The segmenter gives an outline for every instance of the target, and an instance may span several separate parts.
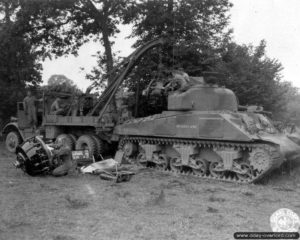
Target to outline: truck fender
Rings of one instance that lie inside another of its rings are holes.
[[[7,124],[6,124],[2,131],[2,135],[4,136],[9,133],[9,132],[14,131],[18,132],[22,138],[23,142],[24,140],[25,139],[23,134],[21,130],[19,129],[18,124],[19,123],[9,123]]]

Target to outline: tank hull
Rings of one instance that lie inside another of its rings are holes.
[[[300,147],[284,134],[278,132],[267,118],[263,115],[250,112],[212,111],[166,111],[162,113],[144,118],[130,120],[115,128],[115,133],[123,138],[120,145],[124,150],[127,160],[146,165],[153,165],[162,169],[180,172],[188,172],[201,177],[215,178],[220,180],[235,181],[249,183],[258,181],[264,177],[288,159],[293,159],[300,154]]]
[[[160,114],[154,115],[149,117],[130,120],[121,125],[117,126],[115,129],[115,133],[119,135],[153,136],[166,137],[186,138],[193,139],[212,139],[217,140],[240,141],[248,142],[252,140],[252,136],[242,129],[232,124],[232,121],[236,121],[238,125],[243,123],[239,119],[232,116],[229,120],[229,114],[216,112],[203,112],[199,111],[193,112],[194,111],[185,112],[167,111]]]

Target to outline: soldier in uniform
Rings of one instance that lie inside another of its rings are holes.
[[[27,91],[27,95],[24,99],[24,107],[25,113],[27,117],[29,123],[33,128],[35,130],[37,126],[37,118],[36,99],[34,95],[33,97],[31,90],[29,90]]]
[[[190,84],[190,80],[188,74],[183,71],[179,70],[176,70],[172,71],[172,78],[171,78],[169,83],[165,86],[166,91],[176,91],[183,92],[187,90],[189,88]]]
[[[70,149],[64,141],[63,139],[58,139],[56,144],[55,145],[55,150],[53,150],[53,158],[58,158],[62,163],[61,165],[56,168],[52,171],[52,175],[58,177],[67,175],[68,173],[75,165],[72,159],[71,149]]]
[[[59,97],[58,96],[52,104],[50,110],[50,114],[57,115],[62,115],[65,111],[65,110],[61,105],[61,98]]]

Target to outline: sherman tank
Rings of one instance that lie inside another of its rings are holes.
[[[169,171],[186,174],[192,174],[201,178],[205,178],[245,183],[257,182],[273,170],[277,168],[285,161],[297,158],[300,148],[296,142],[300,139],[291,138],[285,133],[278,130],[261,107],[240,107],[235,93],[227,88],[205,83],[201,78],[193,78],[200,80],[195,84],[191,84],[187,86],[182,86],[168,94],[168,109],[159,114],[129,120],[115,127],[114,133],[120,137],[120,150],[117,156],[122,156],[122,160]]]

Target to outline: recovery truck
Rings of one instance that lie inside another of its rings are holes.
[[[137,64],[143,55],[149,50],[163,43],[164,39],[157,39],[149,42],[135,51],[114,68],[112,74],[116,72],[115,76],[112,80],[110,85],[106,88],[102,94],[87,111],[79,111],[74,117],[69,110],[66,115],[56,115],[50,114],[50,107],[55,98],[55,94],[51,96],[44,96],[42,103],[39,104],[38,110],[39,128],[39,134],[42,134],[45,139],[50,139],[54,140],[58,138],[64,138],[72,149],[88,149],[96,158],[112,145],[114,139],[113,132],[115,125],[120,124],[130,117],[130,113],[126,112],[126,107],[120,106],[119,111],[112,111],[110,106],[119,88],[126,77]],[[13,118],[4,128],[2,133],[5,137],[6,147],[10,152],[15,152],[17,146],[22,143],[25,139],[37,135],[29,124],[25,114],[23,102],[17,102],[17,118]],[[70,107],[74,101],[74,96],[64,96],[64,104],[69,103]],[[84,95],[81,102],[92,101],[92,95]],[[117,104],[121,104],[126,97],[121,95]]]

